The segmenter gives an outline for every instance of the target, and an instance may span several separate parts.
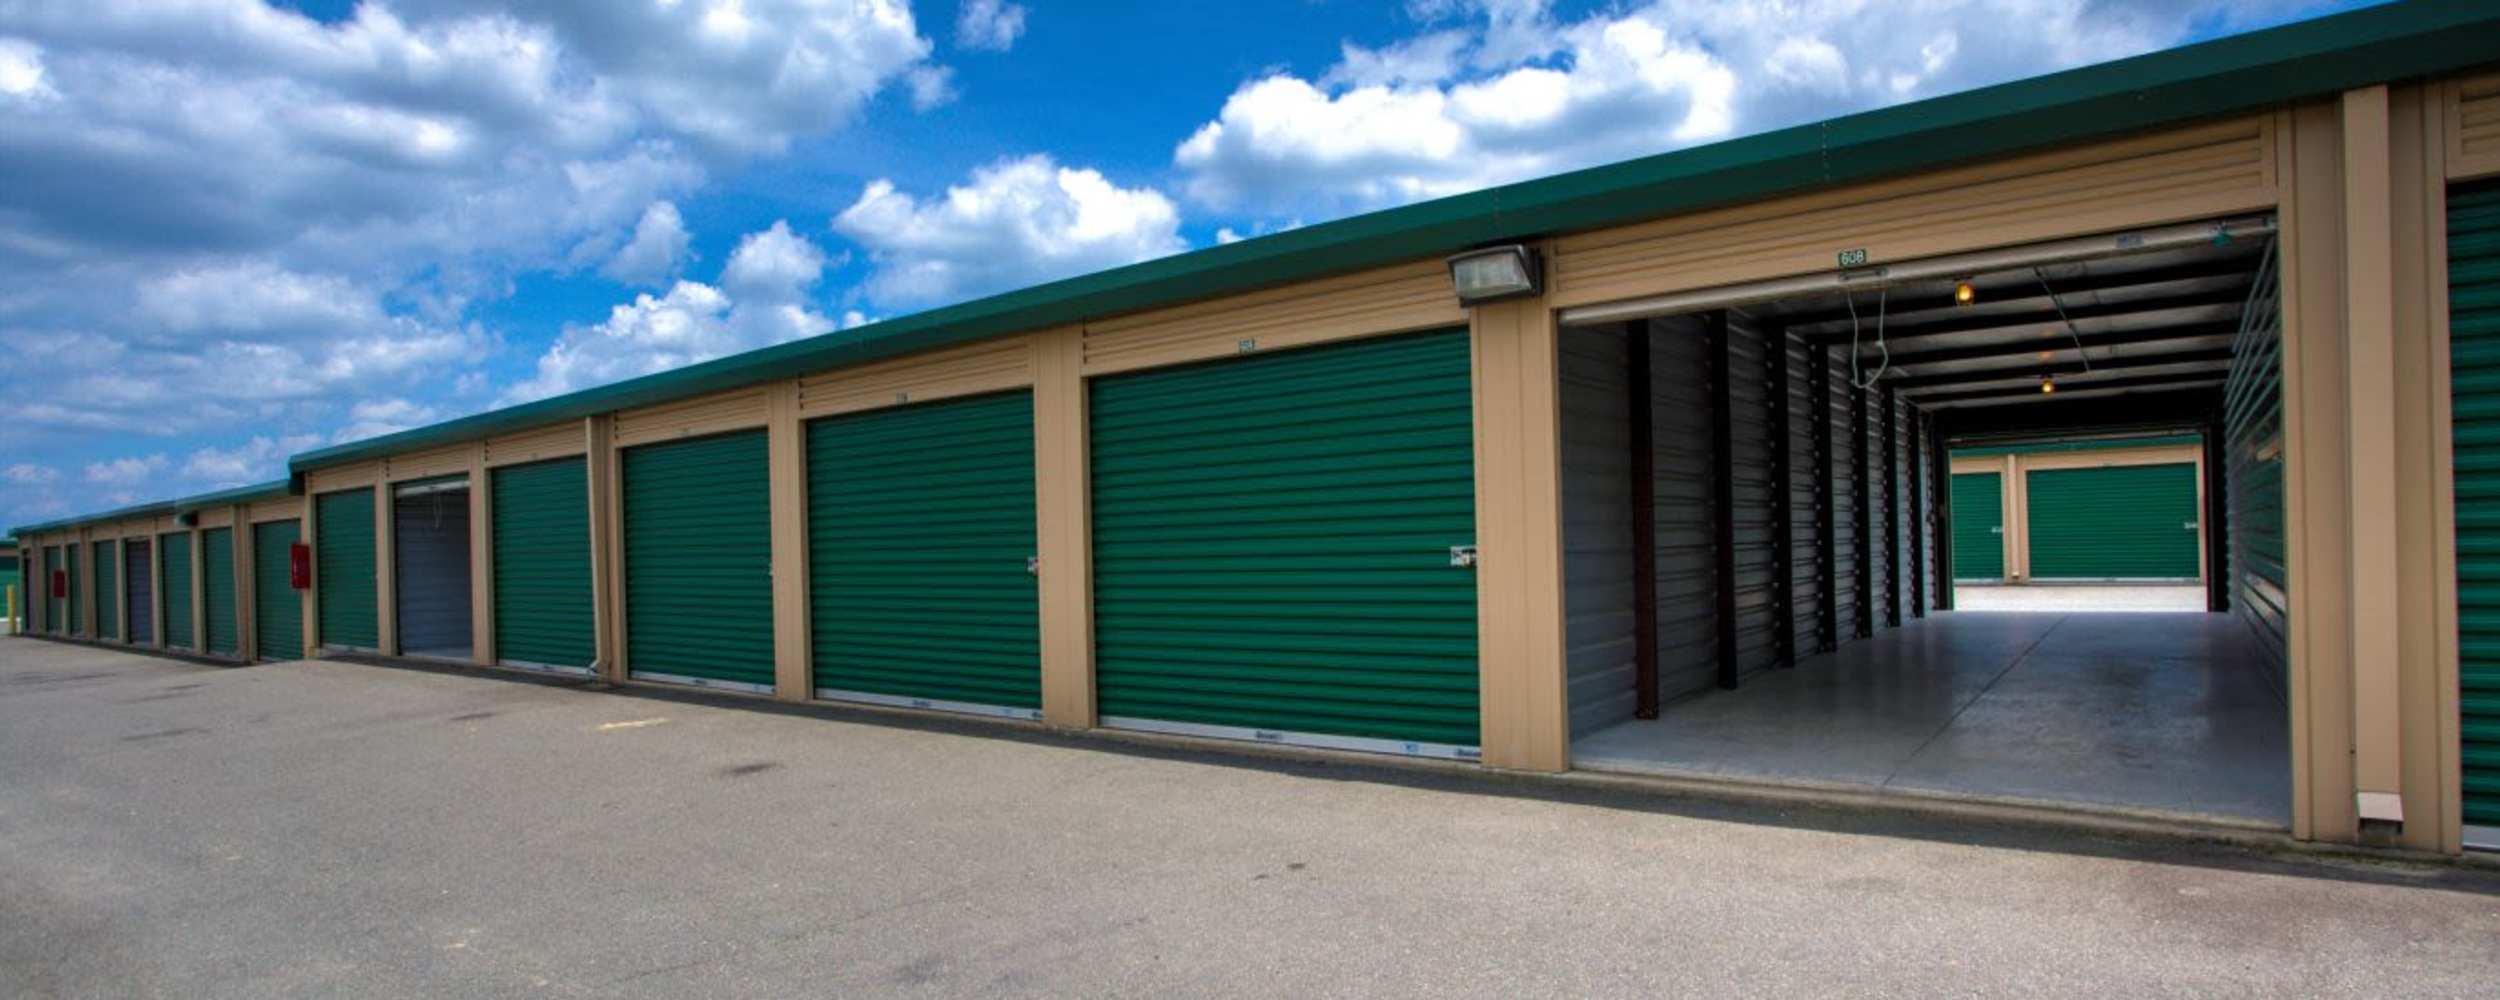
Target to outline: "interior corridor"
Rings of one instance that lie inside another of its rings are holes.
[[[2093,807],[2241,825],[2284,826],[2290,805],[2287,708],[2254,655],[2245,622],[2219,614],[1995,612],[1944,612],[1748,679],[1738,690],[1709,692],[1665,705],[1657,719],[1621,722],[1575,740],[1574,765],[1581,768]]]

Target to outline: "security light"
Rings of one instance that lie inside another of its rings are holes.
[[[1469,306],[1516,297],[1535,295],[1541,290],[1541,267],[1537,252],[1525,246],[1514,244],[1473,250],[1450,257],[1448,263],[1458,299],[1462,305]]]

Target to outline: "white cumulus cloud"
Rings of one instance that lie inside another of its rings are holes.
[[[506,404],[546,397],[832,331],[838,324],[813,309],[811,294],[829,260],[824,251],[777,220],[770,228],[746,235],[723,268],[717,285],[680,279],[664,294],[641,293],[631,302],[614,306],[603,323],[567,327],[558,339],[537,361],[534,375],[505,393]]]
[[[1451,194],[2171,46],[2215,22],[2235,28],[2277,21],[2319,5],[2312,0],[2154,2],[2150,0],[1784,0],[1679,0],[1611,8],[1574,20],[1557,19],[1543,0],[1418,0],[1408,6],[1427,23],[1418,35],[1375,48],[1346,43],[1338,63],[1317,75],[1278,70],[1244,82],[1173,153],[1188,195],[1210,207],[1256,213],[1344,213]]]
[[[886,306],[921,306],[943,303],[1172,254],[1187,248],[1178,232],[1179,214],[1171,200],[1152,188],[1121,188],[1096,170],[1061,166],[1047,155],[1029,155],[976,169],[966,184],[949,186],[943,194],[920,199],[882,178],[867,185],[858,199],[832,220],[834,229],[867,249],[874,270],[865,286],[869,299]]]
[[[634,228],[630,240],[613,254],[601,268],[602,274],[622,283],[634,285],[657,285],[676,274],[687,257],[691,239],[678,208],[670,201],[656,201],[647,206]]]
[[[963,48],[1003,52],[1011,48],[1024,31],[1027,11],[1023,5],[1000,0],[966,0],[960,5],[956,28],[956,43]]]

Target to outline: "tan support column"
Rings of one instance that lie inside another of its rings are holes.
[[[1477,536],[1481,747],[1486,766],[1529,771],[1564,771],[1570,766],[1564,630],[1558,330],[1554,312],[1540,297],[1479,306],[1471,312]]]
[[[775,663],[775,698],[786,701],[806,701],[812,697],[812,674],[810,596],[806,522],[806,448],[798,413],[798,383],[794,379],[771,385],[767,398],[768,470]]]
[[[2002,457],[2001,490],[2002,519],[2000,533],[2007,580],[2018,582],[2027,579],[2027,498],[2023,492],[2026,481],[2019,455],[2009,453]]]
[[[1035,337],[1035,470],[1043,719],[1050,727],[1087,729],[1097,724],[1091,588],[1089,433],[1087,391],[1082,372],[1083,329],[1071,327],[1047,332]]]
[[[618,683],[626,679],[620,588],[621,538],[616,456],[612,444],[612,419],[605,415],[584,418],[586,476],[593,601],[595,670],[604,678]]]
[[[114,537],[111,556],[116,564],[115,584],[113,598],[117,633],[111,638],[115,641],[128,644],[132,635],[128,595],[130,582],[127,567],[127,535]]]
[[[2280,230],[2285,521],[2289,594],[2287,647],[2293,765],[2294,837],[2339,842],[2356,839],[2351,644],[2350,505],[2346,403],[2343,144],[2340,105],[2329,103],[2297,108],[2284,118],[2285,145],[2278,158],[2288,183]]]
[[[2347,474],[2350,645],[2356,810],[2361,820],[2401,824],[2406,819],[2401,776],[2397,608],[2395,384],[2394,367],[2393,230],[2387,213],[2390,201],[2389,91],[2382,85],[2346,92],[2342,101],[2345,358],[2341,366],[2347,403]]]
[[[254,585],[256,527],[251,521],[247,504],[233,507],[232,537],[233,543],[232,569],[236,579],[237,649],[241,658],[248,662],[259,660],[256,613],[257,595]]]
[[[493,517],[490,472],[487,467],[485,446],[482,442],[474,446],[468,472],[469,520],[472,602],[472,662],[492,665],[500,661],[495,647],[493,546],[491,542]]]
[[[299,594],[299,605],[303,615],[302,627],[308,648],[319,651],[328,640],[319,627],[320,617],[320,595],[323,573],[319,565],[322,554],[319,542],[318,501],[321,494],[314,491],[312,482],[308,479],[301,509],[301,541],[311,547],[313,562],[313,585]]]
[[[2462,851],[2458,715],[2460,690],[2453,660],[2456,636],[2451,491],[2447,322],[2445,108],[2434,85],[2396,87],[2390,94],[2390,202],[2394,391],[2394,540],[2398,577],[2394,594],[2402,782],[2406,819],[2400,842],[2407,847],[2453,853]]]
[[[374,486],[374,541],[376,640],[378,650],[385,655],[401,654],[396,621],[395,524],[393,516],[394,499],[392,479],[387,461]],[[305,508],[308,512],[313,507],[308,498]]]

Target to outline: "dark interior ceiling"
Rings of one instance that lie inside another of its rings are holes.
[[[1954,303],[1955,279],[1901,284],[1890,289],[1789,299],[1746,308],[1814,343],[1831,345],[1844,360],[1854,335],[1865,372],[1883,366],[1882,383],[1923,408],[1951,412],[1964,427],[1989,421],[2004,409],[2143,395],[2190,393],[2205,397],[2222,385],[2230,365],[2231,347],[2270,238],[2240,238],[2224,242],[1983,273],[1968,278],[1977,294],[1969,306]],[[2042,393],[2043,378],[2054,379],[2055,393]]]

